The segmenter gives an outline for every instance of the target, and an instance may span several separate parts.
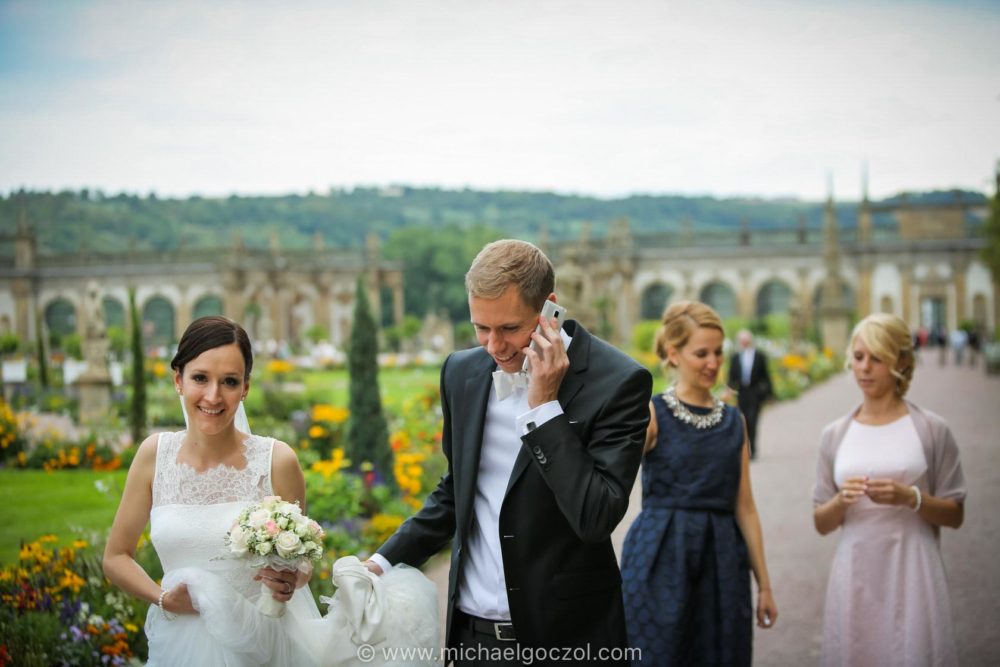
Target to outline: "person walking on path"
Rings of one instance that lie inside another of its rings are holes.
[[[824,666],[902,664],[909,666],[958,664],[945,573],[937,538],[940,526],[958,528],[963,522],[966,491],[958,450],[950,429],[941,417],[904,399],[913,376],[915,362],[911,334],[903,321],[893,315],[876,314],[867,317],[854,328],[848,348],[849,364],[863,395],[862,405],[823,429],[813,495],[815,528],[822,536],[843,528],[830,574],[825,605],[821,662]]]
[[[765,559],[761,528],[750,484],[747,428],[738,411],[711,394],[723,361],[724,328],[716,312],[703,303],[683,301],[668,307],[656,339],[656,355],[676,371],[676,384],[652,398],[642,470],[642,510],[626,536],[622,551],[622,574],[630,644],[641,651],[641,660],[633,659],[635,665],[751,665],[752,648],[752,605],[749,574],[751,569],[758,584],[757,623],[760,628],[771,628],[778,616]]]
[[[764,403],[774,395],[766,355],[755,347],[753,336],[750,331],[744,329],[739,331],[737,338],[740,349],[731,357],[727,384],[729,388],[737,393],[738,406],[746,421],[750,450],[750,459],[756,458],[757,448],[757,428],[759,415]]]

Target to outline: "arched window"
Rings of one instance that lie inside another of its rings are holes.
[[[667,284],[659,283],[653,283],[644,289],[641,296],[640,318],[644,320],[660,320],[673,294],[673,288]]]
[[[44,317],[46,325],[51,335],[60,337],[76,332],[76,310],[72,303],[61,297],[54,300],[47,305],[44,312]]]
[[[719,315],[723,319],[734,317],[738,314],[735,293],[731,287],[724,283],[715,281],[708,284],[701,290],[699,300],[713,308]]]
[[[762,286],[757,295],[756,310],[757,317],[763,317],[773,314],[785,314],[789,312],[792,295],[790,288],[783,282],[778,280],[770,280]]]
[[[125,329],[125,311],[123,305],[116,299],[109,296],[104,296],[102,302],[106,325],[109,327],[113,326]]]
[[[148,300],[143,308],[142,315],[144,337],[147,343],[166,345],[174,342],[175,320],[175,311],[173,305],[163,297],[157,296]]]
[[[195,304],[192,316],[194,320],[201,317],[223,314],[223,305],[222,301],[219,297],[212,295],[201,297]]]

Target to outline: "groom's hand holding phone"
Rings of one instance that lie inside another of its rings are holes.
[[[531,343],[525,350],[525,360],[524,369],[529,375],[528,391],[527,395],[529,408],[533,409],[543,404],[557,399],[560,385],[569,367],[569,361],[560,331],[566,314],[566,309],[554,301],[546,300],[538,318],[538,325],[531,336]]]

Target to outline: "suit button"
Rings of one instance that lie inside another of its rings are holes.
[[[535,446],[532,451],[538,456],[541,456],[543,453],[540,447],[539,446]]]

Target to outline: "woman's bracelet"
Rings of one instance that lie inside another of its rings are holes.
[[[176,614],[169,612],[165,609],[163,605],[163,601],[164,597],[168,591],[165,589],[161,588],[161,592],[158,599],[156,603],[159,608],[160,608],[165,620],[170,621],[174,620],[176,618]]]
[[[917,512],[921,509],[922,503],[922,494],[918,486],[914,485],[910,487],[914,492],[916,497],[916,501],[915,506],[911,508],[913,512]]]

